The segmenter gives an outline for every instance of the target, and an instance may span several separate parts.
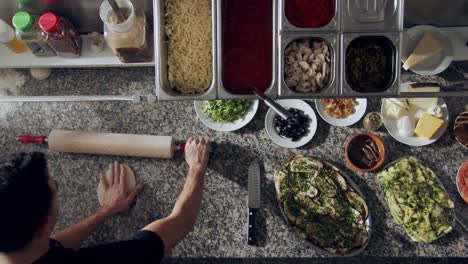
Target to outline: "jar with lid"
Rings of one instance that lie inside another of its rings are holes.
[[[13,24],[16,29],[16,36],[31,50],[33,54],[39,57],[50,57],[57,56],[55,52],[45,41],[42,36],[42,32],[37,23],[37,18],[26,12],[20,10],[13,18]]]
[[[11,51],[18,54],[24,52],[28,49],[27,48],[24,43],[23,43],[16,38],[15,34],[15,30],[10,27],[6,22],[0,19],[0,42],[5,44]]]
[[[46,42],[54,49],[58,56],[72,58],[80,57],[81,53],[82,45],[82,40],[76,28],[71,24],[67,18],[58,16],[51,12],[49,12],[42,15],[39,19],[39,26],[42,31],[42,35]]]
[[[125,63],[144,62],[152,61],[153,55],[153,50],[150,44],[148,30],[148,26],[146,16],[143,9],[139,9],[135,10],[133,4],[128,0],[117,0],[116,2],[121,9],[126,19],[120,22],[116,14],[115,14],[108,1],[103,2],[100,8],[100,16],[104,24],[104,34],[106,41],[121,61]]]

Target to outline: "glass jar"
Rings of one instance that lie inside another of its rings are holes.
[[[22,53],[26,51],[27,47],[20,41],[16,38],[15,34],[15,30],[10,27],[6,22],[0,19],[0,42],[5,44],[12,52],[17,53]]]
[[[54,49],[58,56],[62,57],[75,58],[80,57],[81,53],[82,45],[82,40],[78,32],[75,27],[71,24],[67,18],[58,16],[53,13],[49,12],[42,15],[39,19],[39,25],[42,30],[43,37],[49,45]]]
[[[152,61],[153,55],[153,49],[149,43],[148,26],[146,16],[143,10],[135,10],[133,4],[128,0],[118,0],[116,1],[127,19],[121,23],[117,17],[107,0],[103,2],[100,8],[100,16],[104,24],[104,34],[106,41],[121,61],[125,63],[144,62]]]
[[[42,32],[39,27],[37,22],[37,18],[24,11],[19,11],[13,18],[13,24],[16,29],[16,35],[31,51],[35,55],[39,57],[50,57],[57,56],[55,52],[45,41],[42,36]]]

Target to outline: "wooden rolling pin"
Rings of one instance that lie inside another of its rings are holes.
[[[157,158],[173,158],[175,150],[175,139],[171,136],[163,136],[141,135],[123,134],[103,133],[91,132],[75,131],[53,130],[48,137],[44,136],[37,136],[21,135],[17,138],[20,143],[25,143],[48,144],[50,152],[59,152],[106,155],[129,156]],[[180,145],[180,151],[184,154],[185,144]]]

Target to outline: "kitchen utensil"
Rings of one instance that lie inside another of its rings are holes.
[[[295,99],[289,99],[285,100],[279,100],[278,102],[282,107],[293,108],[303,111],[310,119],[309,126],[309,132],[305,135],[298,141],[292,141],[292,139],[283,137],[279,135],[274,127],[274,121],[276,114],[274,110],[272,109],[269,110],[265,118],[265,126],[268,136],[278,145],[282,147],[289,148],[298,148],[308,143],[314,136],[316,132],[317,128],[317,117],[314,111],[310,105],[305,102],[301,100]]]
[[[272,109],[279,115],[284,119],[288,121],[288,123],[292,124],[296,124],[297,122],[296,118],[293,117],[292,114],[279,104],[270,98],[265,95],[264,93],[254,86],[250,85],[256,95],[265,102],[266,106],[267,105]]]
[[[259,104],[259,100],[254,100],[253,104],[250,109],[243,118],[236,121],[232,123],[219,123],[214,121],[210,118],[206,116],[203,112],[201,104],[202,104],[202,101],[194,101],[194,105],[195,111],[197,115],[201,122],[211,129],[218,131],[225,132],[229,132],[237,130],[247,125],[255,116],[257,112]]]
[[[256,160],[250,164],[248,172],[248,205],[249,209],[248,222],[248,245],[256,245],[255,227],[256,211],[261,207],[261,203],[260,168],[259,162]]]
[[[117,3],[116,0],[107,0],[112,8],[117,17],[119,21],[119,23],[121,23],[125,21],[127,19],[125,15],[120,8]]]
[[[358,105],[354,107],[355,109],[354,113],[344,118],[335,118],[331,116],[325,111],[326,105],[319,99],[315,99],[315,104],[317,112],[322,119],[330,125],[335,126],[344,127],[353,125],[359,121],[363,117],[366,112],[367,106],[367,98],[357,98]]]
[[[159,158],[173,158],[175,150],[175,139],[171,136],[135,135],[128,134],[100,133],[95,132],[75,131],[53,130],[48,137],[44,136],[37,136],[21,135],[17,138],[19,142],[24,143],[48,144],[50,152],[80,153],[89,154],[128,156]],[[185,144],[180,145],[180,151],[184,154]]]

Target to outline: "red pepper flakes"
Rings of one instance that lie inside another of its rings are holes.
[[[313,28],[322,27],[328,24],[332,19],[334,15],[335,11],[335,0],[287,0],[285,6],[285,13],[290,23],[297,27],[302,28]]]

